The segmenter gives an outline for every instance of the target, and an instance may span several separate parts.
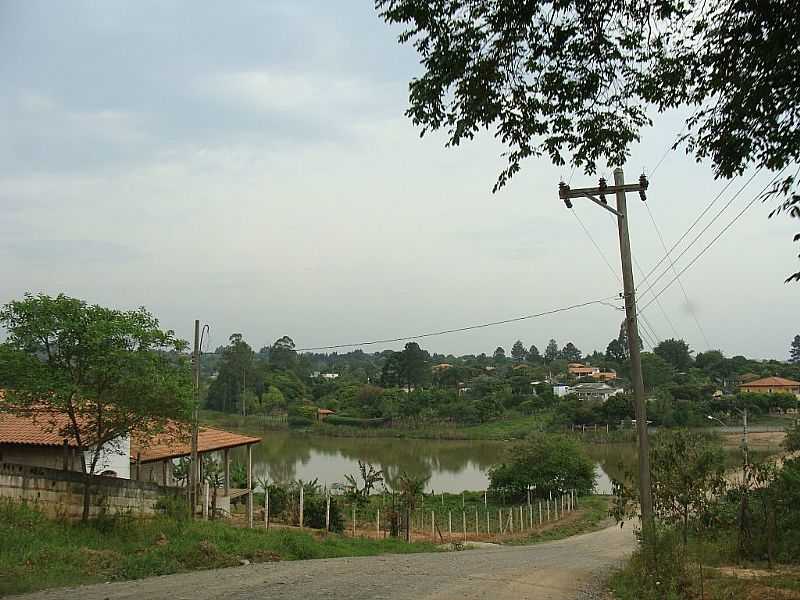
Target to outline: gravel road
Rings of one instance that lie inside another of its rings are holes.
[[[241,567],[196,572],[130,581],[53,590],[19,597],[28,600],[51,600],[65,598],[78,598],[82,600],[189,600],[312,599],[361,600],[392,599],[422,599],[437,600],[490,598],[494,600],[592,600],[604,597],[600,583],[604,575],[634,548],[634,537],[629,523],[622,529],[614,527],[557,541],[530,546],[506,547],[426,554],[392,555],[254,564]]]

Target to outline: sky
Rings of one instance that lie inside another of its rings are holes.
[[[398,30],[383,23],[369,1],[114,2],[0,1],[0,304],[32,293],[64,294],[124,310],[144,305],[167,327],[190,340],[194,318],[210,325],[210,347],[224,344],[231,332],[240,332],[256,349],[288,334],[302,348],[408,336],[538,313],[619,294],[621,284],[557,194],[559,179],[575,187],[596,185],[596,177],[551,165],[546,158],[528,160],[506,188],[492,195],[503,149],[489,132],[457,148],[445,148],[443,135],[421,136],[405,114],[409,79],[422,72],[414,49],[397,43]],[[796,310],[800,286],[783,282],[797,268],[792,223],[784,217],[768,219],[769,206],[756,203],[681,278],[689,303],[676,282],[645,310],[647,345],[669,337],[683,337],[695,351],[718,347],[726,354],[785,359],[797,329]],[[652,172],[682,126],[681,113],[657,115],[624,167],[629,181],[644,171],[652,175],[647,201],[669,247],[725,184],[714,179],[710,166],[674,151]],[[429,351],[462,354],[508,350],[517,338],[542,350],[550,338],[576,344],[582,351],[601,350],[617,335],[623,314],[612,306],[598,304],[545,317],[420,340]],[[632,247],[641,270],[647,273],[665,254],[644,205],[634,196],[628,198]],[[616,273],[620,273],[616,227],[606,212],[585,199],[574,208]],[[675,267],[687,264],[769,179],[761,173]],[[743,182],[736,180],[708,216],[713,215]],[[367,351],[403,347],[393,343],[363,347]],[[675,276],[669,271],[653,290],[659,290]]]

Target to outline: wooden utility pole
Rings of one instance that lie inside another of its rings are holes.
[[[191,449],[191,459],[189,479],[190,487],[189,497],[191,514],[194,515],[196,505],[199,467],[198,456],[199,412],[199,392],[200,370],[200,324],[199,320],[195,320],[194,327],[194,341],[192,361],[193,371],[194,397],[192,416]]]
[[[623,295],[625,306],[627,335],[635,402],[635,414],[637,423],[639,466],[639,488],[643,533],[647,542],[654,528],[649,459],[649,445],[647,427],[646,405],[642,373],[635,292],[627,212],[626,193],[636,191],[645,202],[648,182],[643,174],[637,184],[625,184],[623,170],[619,167],[614,170],[614,186],[608,186],[602,177],[597,188],[572,189],[566,184],[562,182],[559,187],[559,195],[568,208],[572,209],[572,198],[587,198],[617,216],[623,283]],[[614,193],[616,198],[616,210],[609,206],[605,197],[606,193]]]

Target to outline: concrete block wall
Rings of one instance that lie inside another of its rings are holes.
[[[81,473],[5,462],[0,464],[0,498],[26,502],[37,507],[50,517],[76,519],[82,517],[84,477]],[[176,488],[164,487],[154,483],[100,476],[91,476],[90,516],[95,517],[101,514],[130,513],[140,516],[154,515],[157,511],[156,505],[161,496],[179,494],[182,490]]]

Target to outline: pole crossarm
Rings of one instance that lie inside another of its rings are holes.
[[[649,187],[649,183],[645,175],[641,174],[637,183],[607,185],[605,179],[601,177],[598,187],[579,188],[573,189],[567,184],[562,181],[559,185],[559,198],[563,200],[568,208],[572,208],[572,204],[570,200],[574,198],[588,198],[603,208],[614,214],[619,218],[625,218],[623,214],[609,206],[606,199],[606,194],[625,194],[629,192],[635,192],[639,194],[642,201],[646,201],[646,191]]]

